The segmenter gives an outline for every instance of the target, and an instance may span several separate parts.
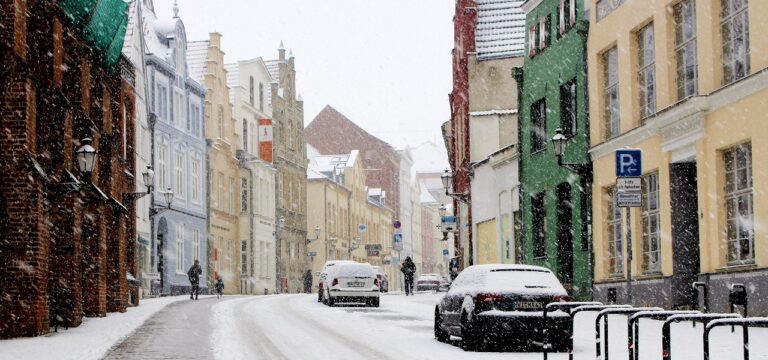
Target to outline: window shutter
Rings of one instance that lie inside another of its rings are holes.
[[[560,0],[559,11],[559,32],[562,36],[566,31],[566,18],[565,7],[566,1],[571,1],[569,0]]]
[[[568,0],[570,3],[569,13],[570,23],[571,28],[575,25],[576,21],[576,0]]]
[[[537,44],[536,33],[537,26],[534,26],[529,29],[529,57],[532,58],[536,55],[536,48]]]

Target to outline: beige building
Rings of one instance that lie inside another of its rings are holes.
[[[274,164],[277,169],[277,186],[279,190],[277,198],[277,216],[278,222],[277,237],[278,259],[277,274],[280,281],[280,292],[296,292],[303,288],[301,276],[310,267],[305,242],[307,238],[307,219],[306,186],[307,162],[306,143],[304,133],[304,114],[303,101],[297,96],[296,81],[295,59],[291,53],[286,58],[286,53],[281,43],[278,59],[265,62],[274,82],[270,84],[272,113],[274,125]]]
[[[307,230],[311,239],[315,239],[315,227],[320,229],[319,236],[308,245],[307,251],[312,254],[311,261],[312,271],[315,277],[319,274],[325,262],[329,260],[349,259],[383,267],[391,280],[394,275],[394,266],[385,263],[388,258],[391,262],[392,251],[391,247],[393,211],[383,205],[386,193],[380,190],[366,187],[366,176],[358,150],[353,150],[350,154],[332,155],[320,155],[310,147],[310,165],[307,173],[308,183],[307,193],[308,207]],[[368,256],[366,245],[382,245],[378,256]]]
[[[227,81],[227,73],[224,66],[224,53],[221,47],[221,33],[211,33],[207,41],[189,42],[188,47],[189,70],[190,76],[196,79],[206,87],[206,93],[204,109],[204,128],[207,145],[207,154],[208,214],[208,234],[210,243],[211,285],[218,276],[224,280],[226,294],[237,294],[241,292],[240,281],[240,248],[239,219],[240,211],[238,199],[240,192],[239,165],[235,155],[236,145],[235,126]]]
[[[764,35],[768,25],[761,17],[768,12],[768,1],[713,0],[618,1],[592,0],[588,47],[592,156],[594,170],[593,215],[596,298],[602,300],[615,296],[620,302],[625,300],[627,269],[632,268],[634,303],[661,305],[668,307],[693,305],[697,300],[691,290],[691,281],[703,281],[709,285],[711,311],[727,311],[729,284],[746,283],[750,296],[750,313],[768,311],[768,301],[756,295],[768,292],[768,230],[761,220],[768,216],[768,171],[752,161],[768,157],[768,130],[763,122],[768,112],[768,39]],[[615,204],[615,151],[621,148],[634,148],[643,150],[642,207],[631,210],[632,262],[627,264],[626,216]]]

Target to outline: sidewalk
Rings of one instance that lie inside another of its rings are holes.
[[[60,327],[58,333],[52,332],[46,335],[33,338],[20,338],[5,340],[0,340],[0,360],[33,359],[56,359],[60,360],[71,359],[85,360],[102,358],[110,349],[128,336],[148,319],[171,303],[188,299],[188,296],[176,296],[141,300],[140,306],[128,308],[126,313],[109,313],[103,318],[84,318],[83,324],[78,327],[67,330]]]

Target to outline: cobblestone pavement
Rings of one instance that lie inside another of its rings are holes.
[[[171,304],[159,312],[136,330],[136,332],[113,349],[105,358],[110,360],[135,359],[213,359],[210,342],[210,321],[211,307],[218,302],[215,297],[207,298],[196,301],[187,300]]]

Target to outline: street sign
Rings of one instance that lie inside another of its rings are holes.
[[[640,193],[642,189],[641,186],[641,178],[637,177],[622,177],[617,179],[616,188],[618,192],[635,192]]]
[[[358,228],[359,233],[365,233],[367,230],[367,225],[365,224],[360,224],[359,223]]]
[[[625,207],[629,208],[634,207],[642,207],[642,197],[640,192],[621,192],[617,191],[616,204],[619,207]]]
[[[443,252],[443,256],[448,257],[449,255],[449,249],[443,249],[442,254]]]
[[[140,244],[145,246],[149,246],[150,245],[150,241],[147,239],[141,236],[138,236],[137,238],[137,242]]]
[[[401,251],[403,248],[403,237],[401,233],[398,233],[393,235],[393,249],[397,251]]]
[[[380,244],[366,244],[365,247],[366,252],[368,257],[376,257],[380,256],[380,253],[382,249],[382,245]]]
[[[160,278],[160,273],[158,272],[142,272],[142,277],[143,279],[154,280],[159,280]]]
[[[456,216],[442,216],[441,219],[441,231],[444,232],[453,232],[457,231],[457,225]]]
[[[306,256],[313,257],[317,256],[317,252],[313,251],[310,251],[306,254],[308,255]]]
[[[622,149],[620,150],[616,150],[615,156],[616,162],[616,177],[640,177],[642,174],[642,154],[641,150],[635,149]]]
[[[401,223],[399,220],[395,220],[393,224],[393,227],[396,229],[400,229],[402,224]]]

